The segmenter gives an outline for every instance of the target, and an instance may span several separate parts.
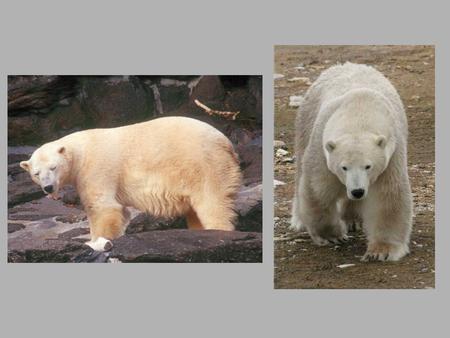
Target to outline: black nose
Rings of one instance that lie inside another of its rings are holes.
[[[352,196],[356,198],[357,199],[359,199],[364,195],[365,191],[364,189],[356,189],[351,191]]]
[[[44,191],[47,193],[52,193],[54,190],[53,185],[48,185],[44,187]]]

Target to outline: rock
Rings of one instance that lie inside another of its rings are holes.
[[[236,147],[236,150],[239,155],[240,163],[241,168],[243,173],[243,184],[248,185],[262,181],[262,145],[249,143],[248,144],[241,146]]]
[[[276,157],[280,158],[288,155],[289,153],[289,152],[283,149],[280,148],[276,150]]]
[[[37,200],[17,205],[8,209],[8,219],[16,221],[38,221],[44,219],[56,217],[58,221],[70,223],[74,223],[85,218],[85,214],[82,210],[75,208],[69,208],[59,201],[58,201],[44,197]]]
[[[145,120],[153,116],[155,110],[153,93],[146,89],[138,78],[132,77],[127,78],[121,77],[88,76],[80,78],[81,86],[81,103],[84,109],[88,111],[93,124],[97,127],[112,127],[129,124]]]
[[[274,180],[273,184],[274,186],[275,187],[283,185],[287,184],[286,183],[278,180]]]
[[[294,107],[299,107],[302,103],[304,99],[303,100],[303,96],[290,96],[289,99],[289,106]]]
[[[21,223],[14,223],[8,222],[8,233],[11,233],[22,229],[25,228],[25,227],[26,226]]]
[[[202,230],[195,231],[176,229],[175,230],[153,231],[123,236],[113,241],[113,247],[110,253],[110,258],[115,258],[123,262],[262,262],[262,233],[232,231]]]
[[[159,90],[159,93],[163,112],[168,113],[176,109],[189,100],[190,93],[190,89],[185,81],[180,81],[172,79],[161,79]]]
[[[251,187],[243,187],[238,193],[236,200],[236,210],[242,217],[248,214],[250,210],[262,200],[263,188],[262,184]]]
[[[274,140],[274,149],[276,149],[280,148],[286,150],[287,148],[286,144],[284,144],[286,143],[280,140]]]
[[[280,159],[280,163],[292,163],[294,162],[294,158],[292,157],[284,157]]]
[[[256,120],[257,123],[262,124],[262,104],[263,99],[262,94],[262,89],[263,91],[262,85],[263,83],[262,76],[253,76],[249,78],[248,85],[249,91],[252,96],[253,96],[254,100],[254,116]]]
[[[309,78],[305,77],[294,77],[289,79],[288,78],[288,82],[297,82],[303,85],[310,86],[312,84]]]
[[[43,114],[47,113],[62,100],[74,94],[77,83],[77,78],[72,76],[8,76],[8,116],[14,116],[22,114],[25,112],[30,113]]]
[[[40,143],[44,137],[48,137],[48,121],[43,118],[33,114],[33,115],[14,116],[8,117],[8,145],[13,145],[36,144]]]
[[[251,231],[262,232],[262,200],[263,188],[262,183],[256,186],[243,188],[238,194],[236,201],[236,210],[238,213],[238,220],[236,225],[236,229],[240,231]]]
[[[224,99],[225,92],[222,83],[218,76],[202,76],[192,89],[191,94],[191,100],[197,99],[207,106],[212,104],[216,104]],[[216,109],[223,109],[218,107],[213,107]]]
[[[237,127],[239,128],[233,128],[229,134],[229,138],[232,143],[238,146],[244,146],[250,143],[255,137],[255,133],[249,130],[243,128]]]
[[[19,173],[10,176],[10,180],[8,184],[8,207],[11,207],[21,203],[27,202],[35,199],[43,197],[45,195],[41,188],[32,181],[28,173],[24,171],[23,173]],[[18,165],[11,167],[10,171],[20,170],[17,169]]]
[[[280,74],[274,74],[274,80],[280,79],[285,77],[283,76],[285,75]]]
[[[25,146],[14,147],[10,146],[9,148],[8,146],[8,164],[18,163],[21,161],[28,160],[31,156],[33,152],[37,149],[37,147]],[[9,173],[9,168],[8,170],[8,175]]]
[[[65,262],[72,261],[75,257],[89,248],[82,243],[86,240],[78,237],[82,234],[86,235],[89,231],[87,221],[83,221],[78,223],[65,223],[57,221],[53,218],[48,218],[35,221],[23,221],[25,227],[8,235],[8,262]]]

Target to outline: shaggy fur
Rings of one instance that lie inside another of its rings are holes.
[[[368,240],[368,249],[362,260],[398,260],[409,252],[408,246],[412,223],[412,199],[407,167],[407,121],[403,106],[398,93],[392,85],[381,73],[369,66],[347,63],[332,67],[322,73],[308,91],[298,112],[296,122],[296,152],[297,162],[295,195],[293,199],[291,226],[294,230],[306,229],[317,244],[321,245],[346,240],[348,227],[358,225],[361,220]],[[366,192],[361,199],[354,200],[351,192],[360,187]]]
[[[241,175],[238,160],[231,143],[223,134],[209,125],[194,119],[182,117],[165,117],[142,123],[116,128],[87,130],[71,134],[58,140],[44,145],[35,151],[30,160],[20,163],[22,167],[29,172],[33,180],[43,188],[50,183],[55,187],[54,196],[62,185],[70,184],[76,187],[89,219],[92,243],[99,238],[114,239],[123,234],[130,217],[126,207],[131,206],[159,217],[186,216],[189,229],[209,229],[234,230],[234,200],[241,183]]]

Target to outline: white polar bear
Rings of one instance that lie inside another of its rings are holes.
[[[296,126],[296,153],[297,157],[296,188],[292,210],[291,228],[297,230],[306,229],[316,244],[323,245],[347,239],[347,227],[361,219],[368,241],[368,248],[362,260],[398,260],[409,252],[408,246],[412,225],[412,197],[407,168],[407,120],[401,100],[395,88],[380,72],[369,66],[346,63],[329,68],[322,73],[307,92],[297,115]]]
[[[74,133],[55,141],[43,145],[33,153],[29,161],[20,162],[21,167],[29,172],[33,181],[41,186],[48,195],[55,196],[62,186],[70,184],[76,187],[89,220],[91,240],[88,244],[96,250],[104,250],[111,246],[110,240],[122,236],[129,221],[130,214],[125,207],[131,206],[159,217],[186,216],[189,229],[209,229],[234,230],[234,200],[241,183],[241,174],[237,156],[230,141],[220,131],[205,123],[194,119],[182,117],[165,117],[146,122],[112,129],[94,129]]]

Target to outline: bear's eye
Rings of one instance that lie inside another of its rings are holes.
[[[371,165],[366,165],[365,168],[367,170],[369,170],[371,167]]]
[[[52,167],[51,166],[50,170],[53,171],[56,169],[56,166]]]
[[[34,173],[34,176],[39,176],[39,174],[41,173],[38,172]]]
[[[346,166],[342,166],[342,170],[347,171],[347,167]]]

